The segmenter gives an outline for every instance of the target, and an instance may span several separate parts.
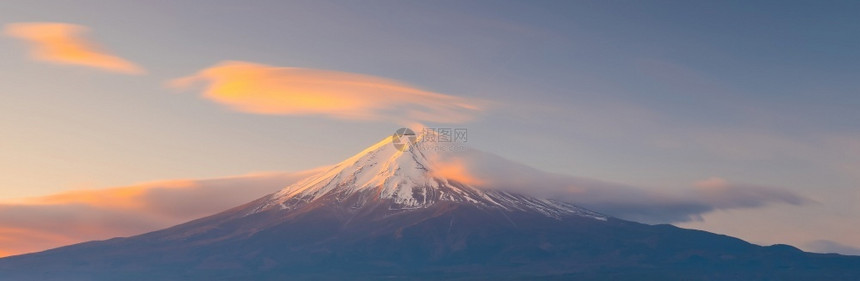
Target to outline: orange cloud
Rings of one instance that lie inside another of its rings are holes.
[[[401,122],[427,121],[431,122],[452,123],[468,121],[480,110],[479,101],[422,90],[393,80],[361,74],[324,70],[288,67],[279,67],[240,61],[226,61],[201,71],[191,76],[173,80],[168,84],[175,89],[185,89],[198,82],[203,81],[208,83],[203,93],[204,97],[238,111],[259,114],[288,115],[319,115],[342,119],[361,120],[393,120]]]
[[[77,242],[78,240],[67,237],[60,233],[53,233],[42,231],[36,231],[28,229],[12,228],[4,227],[0,229],[0,244],[3,248],[0,251],[0,257],[8,256],[23,253],[30,252],[34,249],[46,249]]]
[[[434,169],[432,172],[434,176],[453,180],[467,185],[476,186],[484,186],[488,181],[478,178],[470,169],[470,165],[463,159],[455,158],[446,160],[430,159],[435,162],[434,164]]]
[[[37,205],[70,204],[82,204],[106,208],[139,209],[145,208],[148,202],[145,197],[148,193],[156,190],[185,188],[190,189],[199,187],[199,183],[192,180],[173,180],[130,186],[105,189],[87,190],[77,190],[65,192],[39,197],[21,199],[19,202],[24,204]]]
[[[231,208],[276,191],[298,180],[319,172],[326,167],[291,173],[265,173],[223,178],[199,180],[173,180],[95,190],[77,190],[45,196],[0,202],[0,257],[42,250],[79,242],[133,235],[164,228]]]
[[[81,34],[87,31],[86,27],[71,24],[59,23],[12,23],[5,26],[4,33],[8,36],[28,41],[32,45],[31,57],[37,60],[62,64],[80,65],[129,74],[140,74],[145,73],[143,69],[131,62],[103,51],[95,44],[84,39]]]

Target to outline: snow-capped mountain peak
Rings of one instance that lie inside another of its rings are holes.
[[[277,197],[286,198],[299,197],[308,200],[333,192],[345,193],[347,195],[362,191],[373,190],[377,191],[380,199],[393,199],[397,204],[412,205],[420,204],[425,202],[418,202],[413,195],[413,188],[426,186],[437,187],[438,183],[431,180],[428,160],[423,151],[416,146],[410,146],[401,152],[392,143],[392,137],[388,137],[361,152],[345,160],[319,175],[304,180],[290,186],[277,193]]]
[[[388,204],[388,210],[399,210],[423,208],[442,202],[451,202],[477,205],[483,208],[494,208],[510,211],[520,211],[537,212],[556,218],[567,215],[581,215],[604,219],[603,216],[567,203],[542,199],[500,191],[480,189],[448,178],[438,176],[434,171],[436,163],[432,161],[435,151],[423,148],[419,135],[415,142],[398,147],[392,142],[399,141],[396,137],[390,136],[359,153],[339,163],[326,171],[291,185],[272,195],[256,212],[274,208],[287,209],[297,209],[311,202],[321,202],[325,204],[349,204],[349,208],[360,208],[372,202]]]

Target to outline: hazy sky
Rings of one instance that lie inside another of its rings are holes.
[[[711,179],[781,190],[809,199],[807,204],[774,204],[706,213],[701,221],[680,224],[737,236],[760,244],[786,243],[814,250],[829,247],[848,253],[860,247],[860,109],[860,3],[853,1],[463,1],[11,1],[0,1],[0,23],[4,28],[0,49],[0,199],[8,200],[82,189],[105,188],[159,180],[221,177],[264,171],[298,171],[339,162],[404,125],[419,122],[431,127],[460,127],[469,129],[469,146],[549,172],[668,192],[683,191]],[[321,83],[290,84],[294,76]],[[306,97],[325,97],[329,102],[310,102]],[[276,95],[280,92],[298,93],[285,100]],[[47,26],[32,23],[64,23]],[[253,90],[254,96],[238,95]]]

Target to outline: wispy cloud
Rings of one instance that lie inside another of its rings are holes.
[[[617,217],[648,223],[668,223],[700,220],[702,214],[717,210],[756,208],[775,203],[798,205],[809,204],[811,200],[783,189],[772,187],[732,183],[720,178],[712,178],[693,183],[690,188],[679,190],[653,189],[572,176],[544,172],[506,159],[496,155],[475,150],[468,150],[463,152],[437,154],[430,160],[443,165],[454,163],[456,168],[445,175],[454,179],[475,184],[480,187],[504,190],[569,201]]]
[[[202,96],[241,112],[277,115],[318,115],[341,119],[358,120],[386,120],[401,123],[425,121],[429,122],[456,123],[471,120],[481,109],[481,101],[423,90],[394,80],[361,74],[324,70],[289,67],[280,67],[248,62],[234,61],[226,61],[200,71],[193,75],[171,81],[168,85],[177,89],[185,89],[198,82],[207,82]]]
[[[87,66],[105,70],[130,74],[141,74],[145,72],[142,68],[127,60],[104,51],[94,43],[86,40],[82,35],[88,30],[85,26],[63,23],[39,22],[31,23],[17,23],[7,24],[4,29],[4,33],[8,36],[24,40],[31,44],[30,56],[37,60],[54,63]]]
[[[71,191],[47,196],[0,202],[0,254],[9,255],[37,251],[79,242],[139,234],[170,226],[231,208],[275,191],[321,170],[321,168],[292,173],[267,173],[203,180],[173,180],[104,189]]]

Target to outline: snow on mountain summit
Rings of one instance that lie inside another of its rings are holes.
[[[378,193],[379,198],[395,200],[396,203],[411,206],[426,203],[426,199],[419,201],[413,194],[413,188],[428,186],[438,187],[439,183],[433,182],[428,175],[429,169],[429,162],[423,151],[414,146],[402,151],[398,150],[392,143],[392,138],[388,137],[357,154],[343,161],[324,173],[289,186],[278,193],[279,197],[298,197],[310,200],[331,192],[342,192],[348,195],[361,191],[375,189]]]
[[[602,219],[606,219],[601,215],[567,203],[551,200],[542,199],[501,191],[480,189],[455,180],[439,176],[434,170],[438,164],[430,160],[436,151],[415,144],[397,147],[392,143],[395,138],[390,136],[359,153],[339,163],[326,171],[293,184],[270,196],[255,212],[276,208],[285,209],[295,209],[300,208],[312,202],[327,204],[349,204],[349,208],[360,208],[371,203],[385,202],[390,210],[405,210],[429,207],[441,202],[472,204],[484,208],[496,208],[508,211],[538,212],[547,216],[558,218],[569,215],[587,216]]]

